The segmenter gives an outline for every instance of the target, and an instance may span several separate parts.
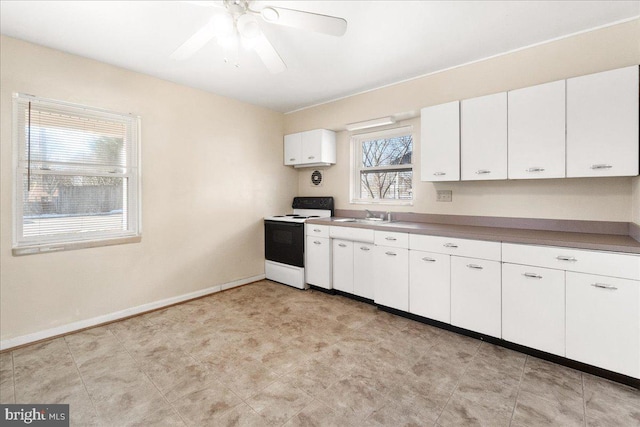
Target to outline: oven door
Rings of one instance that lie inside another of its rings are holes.
[[[304,223],[280,222],[278,221],[264,220],[265,230],[265,257],[267,260],[304,268]]]

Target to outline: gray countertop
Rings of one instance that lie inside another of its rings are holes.
[[[463,225],[441,224],[422,222],[394,221],[390,223],[385,222],[377,223],[339,222],[345,218],[332,217],[330,218],[316,218],[307,220],[306,223],[313,224],[373,229],[377,230],[450,237],[503,242],[566,247],[584,249],[640,254],[640,243],[628,235],[599,234],[557,231]]]

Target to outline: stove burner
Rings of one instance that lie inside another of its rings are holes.
[[[303,216],[293,216],[294,219],[305,219],[309,217]]]

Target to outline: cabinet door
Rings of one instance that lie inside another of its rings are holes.
[[[501,337],[501,271],[500,262],[452,256],[451,261],[451,324],[460,327],[499,338]]]
[[[507,179],[507,94],[505,92],[461,101],[461,180],[486,180]]]
[[[300,132],[295,134],[285,135],[284,138],[284,165],[293,165],[301,163],[302,157],[302,136]]]
[[[374,245],[372,244],[357,242],[353,242],[354,270],[354,276],[353,281],[354,285],[353,294],[372,300],[374,299],[374,279],[373,268],[374,264],[373,257],[373,253]]]
[[[418,315],[450,324],[450,255],[440,254],[410,250],[409,255],[410,274],[409,281],[409,312]]]
[[[570,79],[567,80],[567,177],[604,176],[632,176],[638,174],[639,169],[638,92],[639,94],[638,65],[624,68]]]
[[[409,299],[409,278],[408,249],[380,246],[375,246],[374,251],[374,301],[378,304],[404,311],[408,311]]]
[[[580,273],[566,272],[566,357],[636,378],[640,378],[640,281],[613,278]]]
[[[306,283],[327,289],[331,289],[331,255],[329,239],[315,236],[307,236],[306,241],[306,254],[305,271]]]
[[[565,80],[545,84],[512,91],[508,92],[508,179],[518,179],[560,178],[565,176]]]
[[[334,239],[332,244],[333,250],[333,288],[345,292],[352,294],[354,293],[354,284],[353,277],[354,268],[353,245],[352,241],[338,240]]]
[[[502,339],[561,356],[565,356],[565,271],[505,263],[502,267]]]
[[[302,148],[301,163],[305,164],[322,163],[336,163],[335,134],[333,131],[322,129],[314,130],[302,132],[301,141]]]
[[[448,103],[421,109],[421,181],[456,181],[460,179],[460,119],[459,100]]]

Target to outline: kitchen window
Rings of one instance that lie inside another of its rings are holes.
[[[351,199],[352,203],[408,204],[412,204],[412,193],[413,167],[412,163],[413,149],[412,127],[399,128],[357,135],[352,136],[352,174]]]
[[[138,155],[139,133],[139,117],[20,94],[14,94],[13,138],[14,142],[14,193],[13,254],[18,255],[140,241],[139,161]]]

